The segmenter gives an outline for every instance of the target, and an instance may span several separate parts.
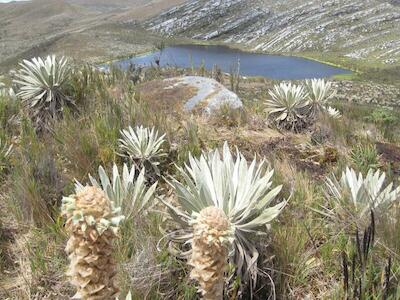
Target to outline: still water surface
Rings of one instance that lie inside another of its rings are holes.
[[[245,52],[223,46],[178,45],[176,46],[167,47],[161,52],[159,51],[144,55],[122,60],[115,63],[115,65],[126,69],[131,64],[145,66],[154,65],[156,60],[160,59],[161,66],[175,66],[185,68],[193,66],[198,67],[204,62],[206,69],[211,69],[214,65],[218,65],[224,72],[230,72],[232,68],[236,68],[239,60],[240,64],[240,73],[244,76],[259,76],[282,80],[285,79],[290,80],[310,78],[320,78],[329,77],[339,74],[350,74],[351,71],[303,58],[290,56],[273,55]]]

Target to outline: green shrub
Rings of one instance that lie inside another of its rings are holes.
[[[384,108],[378,108],[373,110],[371,114],[366,116],[364,119],[368,122],[374,123],[381,131],[384,137],[390,140],[395,140],[397,135],[399,134],[398,129],[400,122],[400,113],[393,110],[389,110]]]

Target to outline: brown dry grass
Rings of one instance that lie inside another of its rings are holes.
[[[150,108],[155,111],[161,111],[167,113],[171,113],[174,115],[183,114],[184,110],[184,104],[191,98],[197,94],[197,88],[189,86],[180,84],[178,88],[172,86],[177,82],[172,80],[152,80],[154,81],[145,82],[139,86],[138,90],[140,97],[140,101],[144,101],[149,104]]]

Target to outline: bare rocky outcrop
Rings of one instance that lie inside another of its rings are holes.
[[[243,105],[238,96],[213,79],[197,76],[184,76],[178,78],[168,79],[174,82],[173,87],[178,88],[183,85],[197,89],[196,94],[192,98],[188,99],[184,106],[186,110],[191,111],[202,107],[207,114],[211,114],[223,106],[226,105],[234,109],[241,108]]]
[[[146,22],[145,26],[149,29],[169,36],[182,35],[192,38],[207,40],[218,40],[229,42],[240,43],[255,50],[273,52],[324,51],[340,51],[343,55],[356,59],[374,58],[391,65],[400,60],[400,42],[397,31],[400,26],[400,6],[392,1],[364,0],[350,1],[323,0],[299,1],[294,0],[284,1],[216,0],[200,0],[198,1],[188,1]]]
[[[162,80],[157,80],[146,83],[140,87],[140,93],[143,100],[148,102],[153,106],[159,106],[169,112],[184,111],[194,111],[202,113],[208,116],[219,110],[222,106],[227,106],[233,109],[238,109],[242,107],[243,103],[237,95],[213,79],[199,76],[183,76],[179,77],[175,77]]]

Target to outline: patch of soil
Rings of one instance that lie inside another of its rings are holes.
[[[336,162],[338,158],[338,151],[333,147],[328,145],[320,146],[311,146],[307,144],[299,144],[294,141],[292,137],[282,137],[273,139],[263,145],[263,153],[274,153],[275,156],[282,159],[287,157],[291,163],[292,162],[297,169],[307,172],[314,178],[318,180],[324,178],[329,171],[331,164]]]
[[[394,174],[400,174],[400,147],[396,145],[387,143],[382,143],[378,142],[377,144],[376,142],[376,147],[377,151],[380,156],[382,161],[390,166],[391,169]]]

